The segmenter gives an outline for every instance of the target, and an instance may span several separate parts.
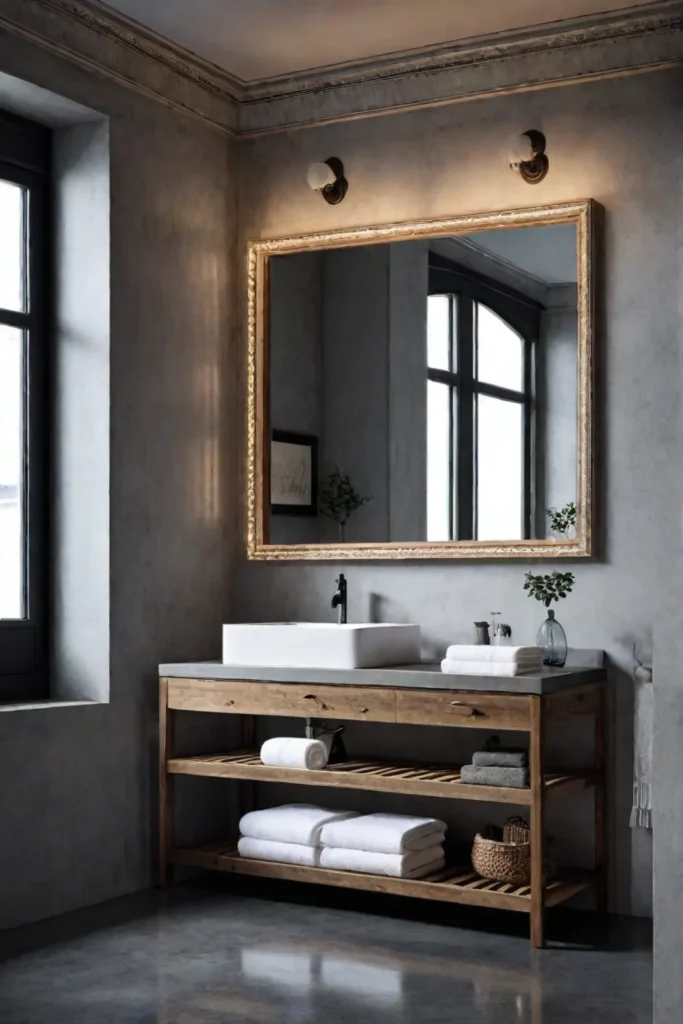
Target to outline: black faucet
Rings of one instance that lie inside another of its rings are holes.
[[[347,583],[345,575],[341,574],[337,580],[338,589],[332,598],[331,604],[332,608],[338,608],[338,624],[347,624]]]

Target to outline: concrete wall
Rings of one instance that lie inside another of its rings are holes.
[[[53,203],[55,231],[53,357],[52,503],[51,576],[52,675],[50,693],[64,700],[109,700],[110,687],[109,486],[110,472],[110,153],[108,120],[61,128],[53,132]]]
[[[631,647],[657,618],[662,596],[660,517],[671,500],[672,455],[677,437],[673,412],[678,403],[679,289],[680,243],[672,226],[680,221],[680,129],[678,107],[682,81],[679,71],[664,71],[644,76],[491,99],[473,104],[333,126],[241,143],[240,208],[242,237],[261,237],[594,197],[606,208],[598,351],[604,388],[600,395],[598,439],[602,449],[598,489],[604,545],[599,560],[574,566],[577,590],[557,611],[573,646],[605,648],[611,661],[610,728],[610,832],[613,843],[612,906],[644,915],[651,910],[651,836],[628,831],[632,765]],[[351,618],[362,619],[379,606],[385,619],[421,622],[427,655],[440,653],[448,642],[468,640],[472,621],[500,609],[520,642],[533,641],[544,611],[522,594],[525,563],[348,564]],[[337,565],[249,564],[241,557],[235,613],[239,619],[326,618]],[[552,169],[543,183],[531,189],[509,170],[504,155],[506,139],[532,125],[545,131]],[[343,158],[350,186],[345,202],[332,208],[307,189],[304,168],[322,153],[333,152]],[[577,856],[590,845],[590,811],[587,806],[570,827]],[[656,175],[652,173],[651,152],[659,153]]]
[[[0,712],[0,762],[4,782],[0,794],[0,926],[8,927],[136,890],[150,884],[156,848],[157,663],[219,653],[221,621],[230,614],[239,498],[234,470],[238,464],[233,282],[235,226],[233,155],[228,139],[139,95],[68,64],[5,32],[0,35],[0,68],[92,108],[109,117],[111,201],[111,383],[109,420],[110,472],[97,485],[99,501],[109,508],[110,544],[105,560],[110,606],[109,657],[102,657],[96,687],[110,695],[109,704]],[[86,346],[99,326],[81,321]],[[108,421],[105,405],[97,428]]]

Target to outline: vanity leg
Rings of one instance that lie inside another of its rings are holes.
[[[608,871],[606,817],[606,788],[605,765],[606,723],[606,694],[604,683],[600,688],[600,697],[595,722],[595,770],[596,776],[594,793],[595,799],[595,859],[596,881],[596,908],[599,914],[606,914],[608,910]]]
[[[531,943],[533,948],[538,949],[544,947],[544,898],[544,787],[543,772],[544,750],[544,717],[543,698],[539,696],[531,696],[530,748],[531,826]]]
[[[173,755],[173,730],[174,722],[173,713],[168,707],[168,684],[166,679],[160,679],[159,732],[159,886],[164,887],[173,881],[173,865],[169,864],[168,857],[173,841],[173,802],[174,776],[167,773],[167,760]]]
[[[241,740],[242,748],[246,750],[253,750],[256,742],[255,715],[243,715],[241,718]],[[246,780],[241,783],[240,816],[255,809],[255,782]]]

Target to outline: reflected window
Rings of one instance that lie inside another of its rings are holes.
[[[491,541],[521,540],[530,537],[534,513],[531,465],[534,409],[533,380],[534,346],[538,336],[540,304],[492,280],[472,273],[443,257],[430,254],[430,294],[428,300],[427,463],[427,540],[432,541],[468,540]]]

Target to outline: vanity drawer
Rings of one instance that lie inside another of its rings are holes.
[[[528,696],[505,694],[457,691],[407,690],[396,692],[396,722],[403,724],[443,725],[458,727],[489,728],[499,730],[530,730],[530,702]]]
[[[396,722],[396,705],[394,691],[362,687],[330,686],[311,684],[287,684],[247,681],[197,680],[170,678],[168,682],[168,707],[175,710],[184,710],[295,717],[324,717],[343,720],[361,720],[392,723]]]

